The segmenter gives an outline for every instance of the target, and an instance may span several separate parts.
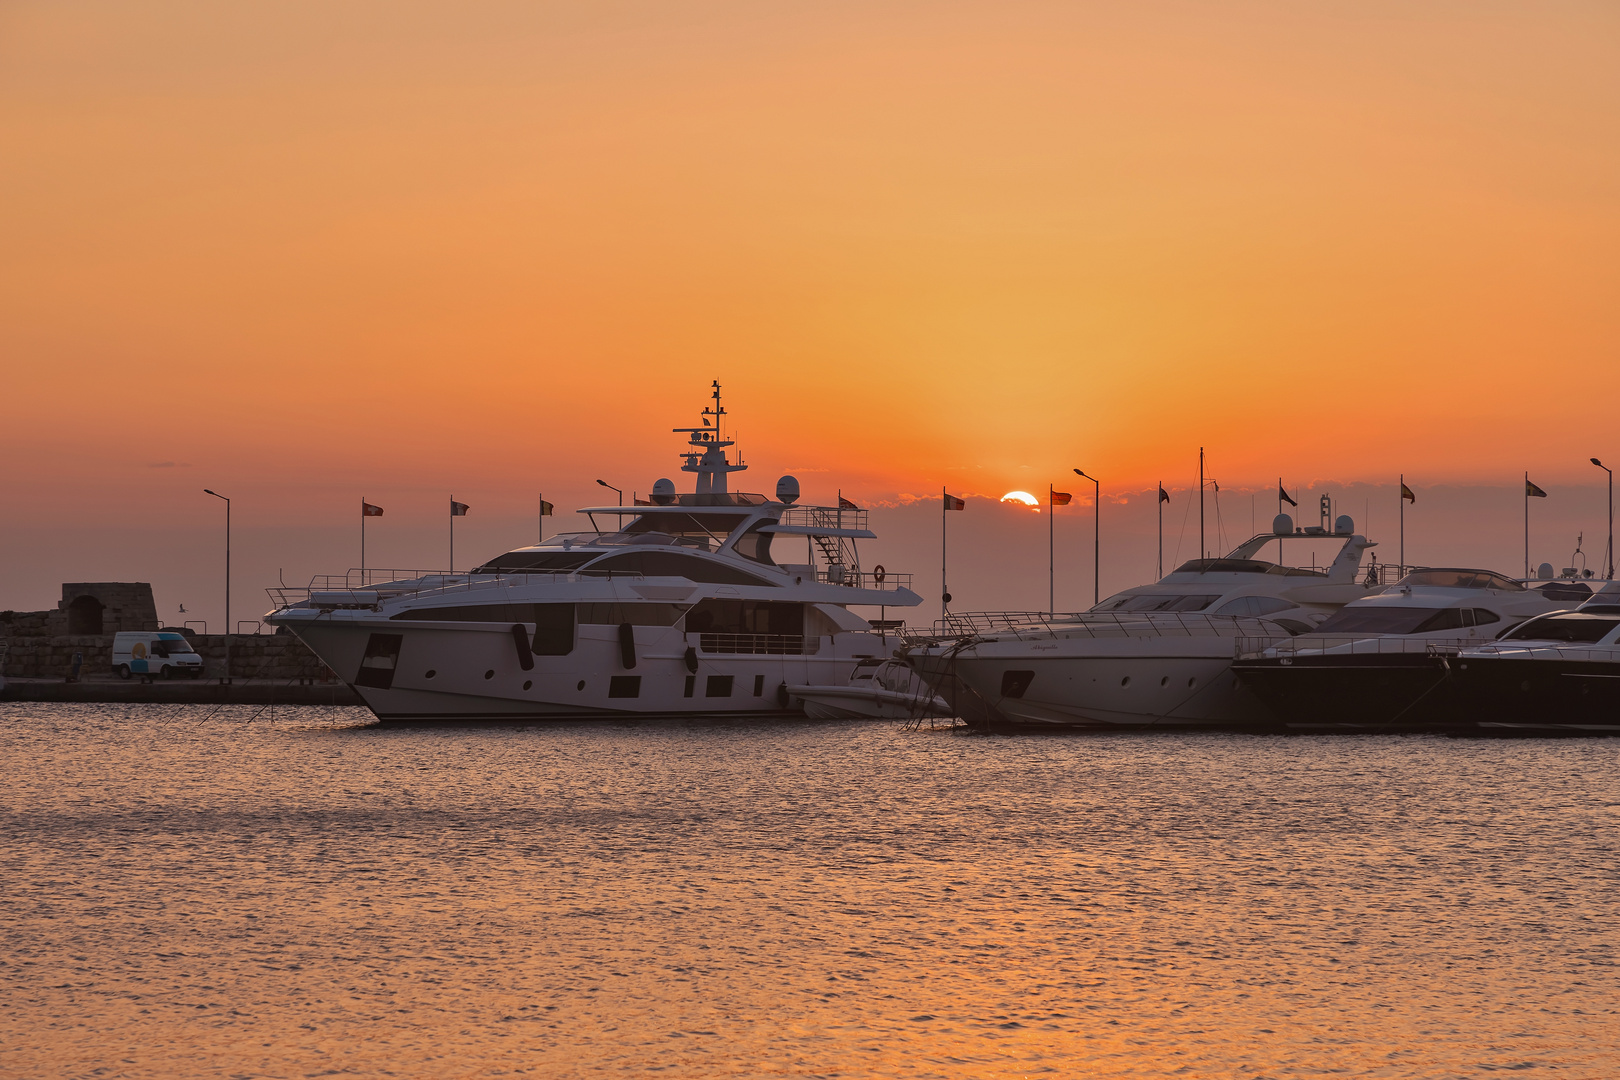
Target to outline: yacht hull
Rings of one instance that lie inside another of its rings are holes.
[[[1620,735],[1620,662],[1522,657],[1491,657],[1469,656],[1455,660],[1455,686],[1460,711],[1479,734],[1501,736],[1557,736]]]
[[[1183,727],[1251,727],[1272,725],[1275,719],[1252,692],[1237,682],[1232,673],[1233,639],[1224,637],[1103,640],[1081,639],[1085,651],[1069,648],[1070,643],[1061,639],[1042,645],[1043,651],[1033,652],[1028,642],[985,642],[961,651],[955,660],[957,676],[998,714],[1001,723],[1019,727],[1110,729]]]
[[[1386,654],[1269,657],[1241,660],[1232,666],[1237,678],[1259,698],[1285,726],[1295,730],[1392,731],[1452,729],[1467,725],[1466,710],[1459,709],[1449,658],[1416,652]]]
[[[618,627],[581,627],[573,650],[567,656],[531,656],[529,668],[524,668],[509,628],[497,626],[420,627],[398,622],[287,620],[290,629],[362,698],[379,719],[391,722],[470,720],[530,721],[714,715],[795,717],[805,713],[786,693],[787,685],[830,684],[847,675],[852,660],[871,654],[876,643],[856,633],[823,637],[812,655],[704,653],[698,647],[700,635],[663,627],[634,627],[635,666],[626,668]],[[380,634],[398,638],[397,652],[386,675],[365,671],[366,653]],[[698,670],[689,669],[688,651]]]

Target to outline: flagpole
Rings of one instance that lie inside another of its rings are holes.
[[[1400,560],[1399,575],[1404,576],[1406,572],[1406,566],[1404,558],[1404,515],[1405,495],[1404,474],[1400,474],[1400,487],[1398,491],[1398,502],[1400,509],[1399,541],[1400,545]]]
[[[1523,497],[1524,505],[1524,578],[1529,579],[1528,534],[1528,514],[1529,484],[1527,470],[1524,475],[1524,493]]]
[[[942,496],[941,500],[942,514],[942,553],[941,590],[942,616],[948,613],[948,607],[949,597],[947,581],[947,549],[948,505],[946,501],[948,497],[944,486],[942,485]]]
[[[1055,614],[1055,520],[1053,492],[1053,486],[1049,481],[1049,614]]]
[[[365,542],[365,521],[366,515],[365,511],[366,503],[366,498],[362,495],[361,550],[360,568],[362,572],[361,585],[366,585],[364,572],[366,563]]]
[[[1200,446],[1199,459],[1200,526],[1200,540],[1199,559],[1203,560],[1206,556],[1205,547],[1205,519],[1204,496],[1204,448]]]
[[[451,498],[450,531],[450,545],[449,550],[450,558],[449,573],[454,574],[454,522],[455,518],[454,507],[454,499],[452,493]]]
[[[543,543],[544,539],[544,527],[543,523],[544,511],[544,506],[543,493],[537,493],[537,543]]]
[[[1162,552],[1163,540],[1162,506],[1164,501],[1162,494],[1162,479],[1158,483],[1158,491],[1156,495],[1156,504],[1158,511],[1158,540],[1156,581],[1163,578]]]

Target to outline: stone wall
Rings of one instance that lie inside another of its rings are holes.
[[[156,631],[159,625],[153,592],[149,583],[88,582],[62,584],[62,599],[48,626],[52,635],[114,634],[120,631]]]
[[[74,652],[83,653],[82,676],[98,678],[112,676],[111,657],[113,635],[55,635],[7,633],[3,674],[8,677],[63,679],[71,673]],[[289,634],[230,635],[231,677],[285,680],[312,679],[317,682],[334,681],[335,677],[297,638]],[[225,671],[226,635],[196,635],[189,640],[205,661],[205,677],[217,680]],[[0,623],[0,629],[12,630],[17,624],[15,619],[9,624]]]

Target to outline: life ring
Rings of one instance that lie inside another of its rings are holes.
[[[877,564],[872,571],[874,582],[881,585],[885,579],[886,573],[884,566],[881,564]]]

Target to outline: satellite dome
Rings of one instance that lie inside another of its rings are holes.
[[[1294,531],[1294,526],[1292,518],[1287,513],[1280,513],[1274,518],[1273,525],[1273,532],[1277,535],[1292,535]]]
[[[1537,578],[1541,580],[1554,580],[1554,569],[1552,564],[1544,562],[1537,567]]]
[[[1334,528],[1335,535],[1349,535],[1353,533],[1354,529],[1354,523],[1352,518],[1348,515],[1340,515],[1335,519]]]
[[[778,480],[776,488],[776,497],[778,501],[788,505],[794,504],[800,497],[801,493],[799,483],[793,475],[784,475]]]
[[[662,478],[654,483],[650,496],[651,502],[656,505],[670,505],[676,502],[677,496],[675,485],[670,479]]]

